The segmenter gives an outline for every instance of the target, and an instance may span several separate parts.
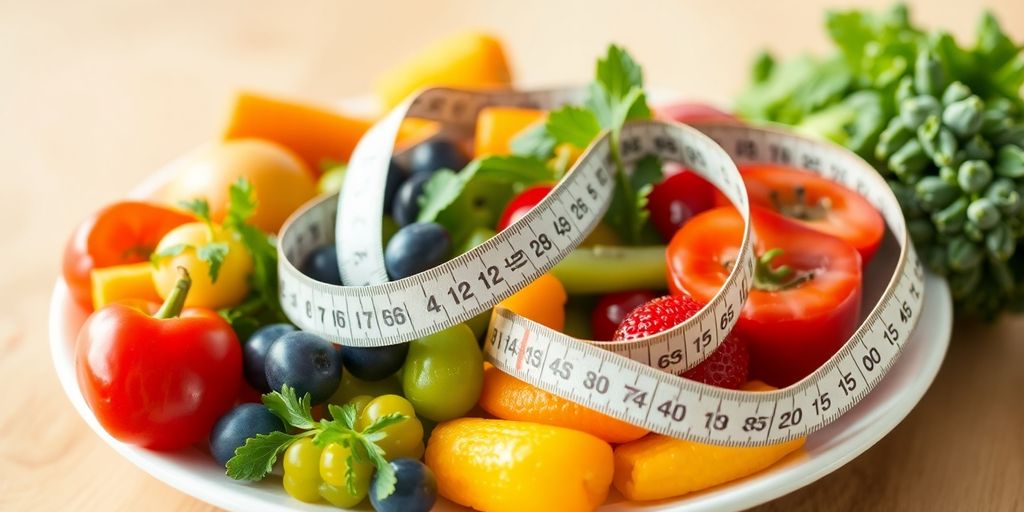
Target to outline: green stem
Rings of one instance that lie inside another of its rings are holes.
[[[188,272],[182,265],[178,267],[180,275],[173,288],[158,311],[152,317],[160,319],[167,319],[179,316],[184,306],[185,301],[192,282]]]
[[[791,289],[814,278],[813,272],[794,272],[791,267],[784,265],[772,268],[772,261],[784,252],[781,248],[776,248],[763,253],[757,260],[755,267],[753,288],[760,291],[775,292]]]
[[[616,186],[623,197],[630,198],[634,197],[634,193],[632,184],[626,174],[624,165],[621,158],[620,139],[620,135],[619,130],[612,129],[611,134],[611,154],[616,167]],[[624,208],[625,219],[624,217],[626,241],[629,244],[635,244],[639,235],[634,232],[635,221],[634,217],[635,213],[632,208]]]

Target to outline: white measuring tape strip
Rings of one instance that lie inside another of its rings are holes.
[[[921,310],[923,286],[921,268],[911,246],[900,207],[886,184],[869,165],[843,148],[781,132],[735,125],[708,125],[699,130],[672,122],[631,122],[621,133],[621,156],[626,165],[650,153],[683,164],[711,182],[731,200],[745,220],[744,235],[732,270],[718,294],[696,315],[668,331],[635,341],[590,343],[566,335],[499,308],[488,334],[484,355],[499,369],[545,390],[627,422],[669,436],[720,445],[753,446],[776,443],[808,434],[835,420],[870,391],[896,359]],[[393,111],[364,136],[353,155],[340,199],[331,195],[297,211],[285,225],[278,244],[281,300],[286,314],[298,327],[347,346],[382,346],[409,341],[466,321],[496,305],[557,264],[600,222],[612,196],[615,171],[608,134],[593,142],[563,179],[529,214],[479,247],[421,274],[387,283],[381,240],[381,215],[386,176],[401,121],[408,115],[436,121],[453,137],[471,135],[479,109],[492,105],[552,108],[579,99],[579,91],[512,92],[471,92],[439,88],[427,90]],[[759,393],[725,390],[675,376],[699,363],[719,346],[738,319],[752,281],[754,254],[747,196],[735,163],[745,162],[783,163],[811,170],[859,192],[881,212],[901,251],[891,282],[856,333],[833,358],[806,379],[783,390]],[[336,286],[311,280],[297,269],[311,251],[336,240],[343,282],[360,286]],[[667,367],[656,369],[651,366],[664,354],[678,354]],[[687,342],[711,335],[710,344]]]

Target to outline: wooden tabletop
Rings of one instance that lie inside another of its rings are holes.
[[[121,197],[150,171],[216,133],[232,91],[246,87],[324,101],[365,92],[379,72],[428,41],[462,28],[485,28],[504,37],[520,82],[532,84],[575,84],[590,77],[593,59],[610,40],[626,44],[645,66],[648,82],[680,91],[695,98],[728,99],[742,87],[753,52],[766,45],[788,56],[801,51],[824,51],[823,12],[826,5],[850,3],[789,0],[744,3],[738,0],[611,2],[519,0],[498,3],[467,0],[344,2],[326,0],[276,3],[241,0],[214,2],[22,2],[0,1],[0,186],[0,212],[5,234],[0,262],[0,375],[8,394],[0,403],[0,510],[210,510],[208,506],[170,488],[120,458],[85,426],[60,389],[48,356],[46,324],[48,301],[66,236],[78,221],[100,205]],[[822,480],[762,508],[768,510],[873,509],[902,510],[1024,510],[1024,316],[991,324],[958,323],[945,365],[923,401],[898,428],[868,452]],[[959,1],[917,8],[915,17],[929,26],[945,26],[962,36],[971,35],[980,4],[993,6],[1016,41],[1024,38],[1024,3],[1019,0]]]

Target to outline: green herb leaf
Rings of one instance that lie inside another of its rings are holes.
[[[378,446],[364,437],[360,437],[370,461],[376,467],[376,475],[373,481],[373,488],[372,492],[380,498],[385,498],[393,493],[397,482],[394,470],[385,458],[383,450]]]
[[[519,156],[531,157],[542,160],[545,160],[551,156],[557,143],[557,142],[548,132],[544,123],[538,123],[525,129],[513,138],[509,143],[512,153]]]
[[[224,260],[229,252],[229,246],[223,242],[211,242],[200,246],[197,250],[197,257],[208,264],[208,273],[212,283],[216,283],[219,276],[219,272]]]
[[[269,434],[259,434],[254,437],[247,439],[244,445],[236,449],[235,454],[226,464],[226,474],[231,478],[236,480],[251,481],[262,479],[270,472],[279,455],[294,441],[302,435],[291,435],[284,432],[273,432]]]
[[[239,177],[238,180],[229,187],[229,208],[225,223],[229,228],[240,225],[246,222],[255,211],[257,206],[255,196],[251,182],[244,177]]]
[[[408,416],[401,413],[395,412],[380,417],[372,424],[366,427],[361,433],[367,436],[378,433],[383,429],[398,423],[400,423],[408,419]]]
[[[183,244],[176,244],[165,247],[152,253],[149,260],[155,265],[163,258],[174,257],[182,254],[185,250],[193,248],[191,245],[182,243]]]
[[[355,430],[355,426],[357,414],[356,406],[350,402],[342,406],[338,406],[334,404],[329,404],[328,409],[333,419],[338,421],[347,428],[351,430]]]
[[[546,181],[555,181],[555,172],[537,158],[518,156],[491,156],[472,161],[459,173],[444,169],[435,172],[425,185],[419,201],[421,209],[418,218],[418,222],[438,222],[451,232],[456,247],[474,229],[482,226],[493,227],[505,206],[517,189]]]
[[[550,113],[545,125],[547,131],[558,143],[568,143],[580,148],[586,148],[597,136],[601,130],[601,124],[594,112],[575,106],[566,106]]]
[[[279,417],[287,424],[299,429],[308,430],[317,427],[317,423],[313,419],[311,413],[311,396],[307,392],[301,399],[297,397],[295,389],[285,384],[280,392],[276,391],[262,395],[262,400],[264,404],[271,412]]]
[[[643,88],[643,76],[641,66],[621,47],[613,44],[609,46],[605,58],[597,60],[596,71],[596,82],[600,83],[610,96],[613,101],[617,101],[626,96],[632,88]]]
[[[182,200],[177,204],[183,208],[194,214],[200,220],[208,224],[211,222],[211,216],[208,201],[204,198],[195,198],[190,200]]]

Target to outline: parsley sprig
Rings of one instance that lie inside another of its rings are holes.
[[[650,227],[646,224],[650,213],[646,210],[647,198],[654,184],[662,179],[661,163],[657,158],[650,156],[638,161],[631,174],[626,172],[620,149],[622,129],[627,121],[652,118],[644,93],[642,69],[622,47],[610,45],[605,56],[597,61],[595,78],[588,86],[583,106],[568,105],[550,113],[544,125],[527,130],[511,142],[511,147],[516,154],[545,158],[553,155],[559,145],[567,144],[579,149],[585,148],[606,129],[610,131],[612,145],[611,154],[617,168],[616,188],[605,220],[627,244],[639,245],[650,241]]]
[[[241,177],[229,187],[229,204],[227,213],[220,227],[225,236],[236,237],[250,254],[253,260],[253,271],[250,277],[250,294],[243,302],[230,308],[223,309],[219,312],[234,328],[240,339],[245,339],[259,326],[271,323],[287,321],[278,301],[277,264],[276,242],[275,238],[247,222],[256,210],[257,202],[252,185],[245,177]],[[166,247],[150,256],[154,263],[164,258],[177,256],[188,250],[194,250],[199,259],[207,263],[211,283],[217,281],[221,267],[230,250],[229,245],[215,236],[215,224],[212,219],[209,204],[204,197],[179,202],[181,207],[191,212],[208,227],[208,241],[202,245],[178,244]]]
[[[358,463],[367,461],[375,467],[377,476],[373,481],[375,495],[385,497],[393,493],[397,480],[393,469],[384,456],[384,452],[376,443],[388,436],[384,428],[409,419],[405,414],[395,412],[381,417],[360,431],[355,427],[357,412],[354,404],[339,406],[332,404],[327,406],[332,419],[315,420],[312,416],[310,394],[298,397],[294,389],[286,385],[280,390],[263,395],[262,401],[269,410],[298,432],[294,433],[277,432],[263,434],[247,439],[245,444],[237,449],[234,456],[227,463],[227,476],[237,480],[260,480],[268,474],[279,456],[296,440],[312,436],[312,442],[319,446],[336,443],[350,449],[347,461],[346,484],[349,492],[355,495],[355,475],[352,469]]]

